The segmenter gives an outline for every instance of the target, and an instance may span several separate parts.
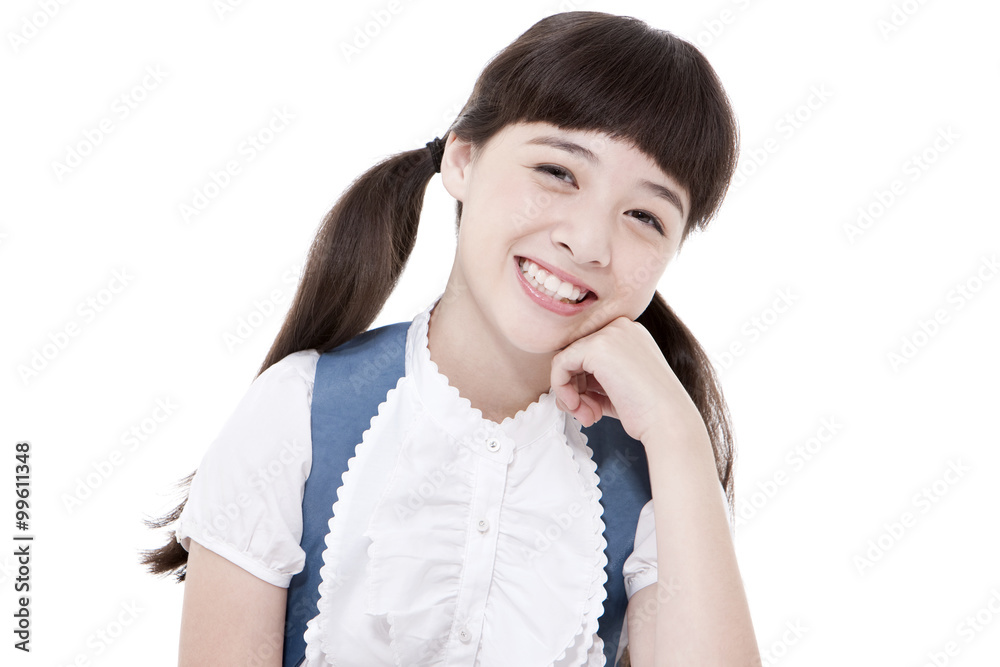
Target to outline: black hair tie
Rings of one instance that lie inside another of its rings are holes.
[[[430,151],[435,169],[435,172],[440,172],[442,158],[444,150],[444,141],[437,137],[435,139],[427,143],[426,146]]]

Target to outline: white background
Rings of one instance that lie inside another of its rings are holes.
[[[692,237],[663,277],[660,290],[716,360],[737,433],[737,552],[765,665],[890,664],[995,664],[1000,651],[1000,553],[995,507],[999,279],[990,265],[1000,250],[996,210],[998,5],[986,1],[805,3],[788,0],[701,3],[401,1],[398,13],[349,61],[342,50],[388,2],[244,2],[227,12],[222,2],[145,3],[101,1],[60,5],[20,0],[3,4],[0,241],[0,310],[3,314],[0,540],[3,664],[174,665],[183,587],[148,575],[137,564],[138,552],[166,539],[141,524],[177,504],[171,485],[192,470],[251,381],[279,327],[311,238],[326,211],[352,179],[387,154],[421,146],[447,129],[487,60],[543,15],[574,7],[634,15],[702,46],[733,100],[743,136],[739,180],[709,231]],[[436,177],[430,182],[418,244],[401,282],[374,326],[410,319],[442,291],[454,250],[453,204]],[[33,558],[31,566],[32,654],[12,650],[14,443],[31,441]],[[185,221],[180,212],[230,159],[242,168],[200,214]],[[239,146],[266,127],[276,108],[295,116],[251,161]],[[235,347],[224,339],[275,294],[279,305]],[[53,166],[82,144],[86,156],[66,173]],[[84,144],[106,118],[112,128],[91,151]],[[161,424],[151,420],[158,400],[177,406]],[[872,212],[871,225],[850,237],[861,207]],[[148,430],[133,448],[121,440],[132,427]],[[135,103],[123,119],[121,95]],[[91,313],[87,299],[105,301]],[[109,645],[98,632],[118,634]],[[735,342],[742,353],[723,357]]]

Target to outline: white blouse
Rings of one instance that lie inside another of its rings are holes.
[[[333,665],[521,665],[586,666],[604,664],[603,642],[596,632],[603,609],[606,559],[596,465],[579,421],[558,409],[551,391],[501,424],[488,420],[452,387],[430,357],[427,342],[428,321],[436,300],[413,320],[406,335],[405,374],[390,390],[348,464],[326,534],[318,615],[309,621],[306,631],[306,667]],[[266,370],[255,381],[205,455],[192,482],[188,501],[176,525],[176,539],[186,550],[193,539],[265,581],[284,588],[303,567],[301,501],[311,462],[310,409],[318,352],[306,350],[289,355]],[[633,552],[623,565],[627,597],[657,580],[652,500],[640,512]],[[619,656],[628,640],[623,622]]]

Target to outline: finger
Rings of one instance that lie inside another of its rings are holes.
[[[587,391],[588,382],[587,378],[585,345],[580,342],[584,339],[579,339],[570,346],[557,354],[553,359],[550,381],[552,389],[574,416],[581,405],[580,395]]]
[[[616,419],[619,418],[616,410],[613,404],[607,396],[590,392],[588,392],[588,396],[599,406],[602,417],[612,417]]]
[[[577,395],[578,401],[577,407],[571,410],[566,408],[564,404],[560,405],[559,399],[557,397],[557,405],[566,412],[578,420],[585,426],[589,426],[598,420],[600,416],[600,408],[595,399],[586,395]]]
[[[569,384],[575,375],[589,372],[586,367],[587,355],[587,347],[585,339],[579,339],[568,347],[556,354],[553,358],[550,376],[550,383],[552,387],[559,387]]]
[[[576,417],[586,426],[591,426],[602,417],[602,409],[595,397],[587,394],[580,394],[581,403],[580,407],[576,412],[582,416]]]
[[[557,403],[562,405],[561,409],[568,412],[573,413],[579,407],[580,401],[580,395],[572,385],[565,385],[557,387],[553,386],[552,390],[556,397]]]
[[[585,426],[589,426],[601,418],[602,412],[600,401],[596,397],[585,394],[576,394],[579,401],[576,408],[572,410],[566,409],[565,405],[556,397],[556,404],[559,409],[567,412],[578,420]]]
[[[598,420],[603,413],[601,399],[606,400],[606,398],[583,391],[576,391],[577,380],[575,378],[567,385],[554,390],[556,397],[556,404],[559,409],[569,413],[582,422],[588,425]]]

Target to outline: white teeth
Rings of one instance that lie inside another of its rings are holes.
[[[576,302],[587,293],[571,283],[563,281],[538,266],[529,260],[522,258],[520,264],[522,272],[529,281],[540,291],[554,298],[559,298],[568,302]]]

